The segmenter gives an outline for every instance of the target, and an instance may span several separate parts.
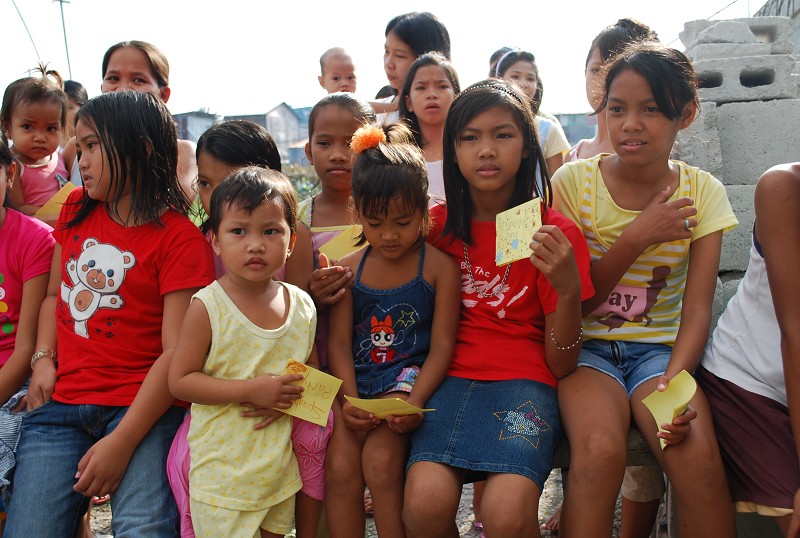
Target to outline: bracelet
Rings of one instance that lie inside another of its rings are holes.
[[[32,370],[36,362],[43,358],[47,357],[52,358],[56,366],[58,365],[57,357],[57,353],[55,350],[47,349],[37,350],[31,357],[30,366]]]
[[[583,333],[582,328],[580,328],[578,337],[573,343],[567,346],[561,346],[557,341],[554,334],[554,326],[550,332],[550,336],[553,343],[558,351],[566,351],[571,349],[575,347],[582,341]]]

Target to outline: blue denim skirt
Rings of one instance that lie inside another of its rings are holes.
[[[529,380],[479,381],[447,376],[425,406],[436,410],[425,415],[422,425],[412,436],[411,451],[408,467],[419,461],[435,462],[466,470],[469,476],[480,480],[485,473],[502,473],[523,475],[534,481],[540,490],[552,469],[554,451],[562,432],[555,387]]]

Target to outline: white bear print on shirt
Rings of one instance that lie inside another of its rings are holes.
[[[117,292],[124,281],[126,271],[135,265],[135,258],[131,252],[118,250],[114,245],[100,243],[96,238],[89,238],[84,241],[80,256],[67,262],[66,269],[72,283],[72,289],[62,281],[61,288],[61,298],[68,306],[75,325],[74,330],[77,335],[88,338],[87,322],[99,308],[120,309],[125,302]]]

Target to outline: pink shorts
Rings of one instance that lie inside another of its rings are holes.
[[[294,418],[291,438],[295,454],[298,462],[300,475],[303,483],[302,492],[312,498],[322,501],[325,495],[325,480],[324,461],[327,444],[333,430],[333,413],[330,411],[326,427],[321,427],[309,422]],[[187,413],[173,440],[167,459],[167,475],[177,506],[180,518],[180,538],[195,538],[190,511],[189,484],[190,452],[187,438],[191,419],[191,414]]]

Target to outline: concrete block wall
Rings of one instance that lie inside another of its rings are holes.
[[[754,217],[753,197],[757,180],[764,171],[778,163],[797,161],[800,157],[800,110],[798,90],[800,56],[793,56],[790,38],[791,20],[787,17],[758,17],[726,21],[694,21],[686,23],[680,37],[693,61],[700,83],[701,109],[695,122],[679,135],[676,147],[677,158],[710,172],[722,181],[740,225],[724,235],[718,278],[713,307],[713,325],[735,292],[748,263]]]

